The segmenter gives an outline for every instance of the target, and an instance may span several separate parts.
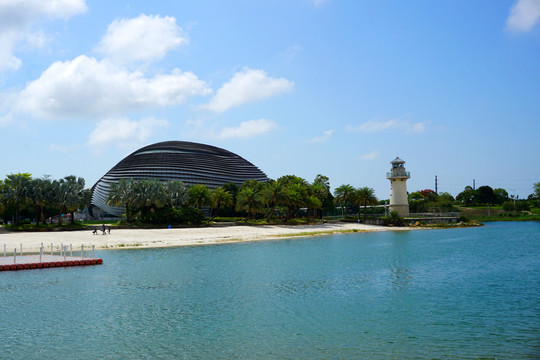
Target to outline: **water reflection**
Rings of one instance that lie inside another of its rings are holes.
[[[392,266],[390,270],[389,278],[389,282],[394,289],[399,290],[412,287],[413,274],[408,268]]]
[[[304,296],[323,295],[347,295],[358,291],[364,287],[364,285],[367,281],[366,277],[362,275],[343,276],[335,276],[331,278],[318,279],[292,280],[279,283],[275,285],[275,288],[278,293],[282,295]]]

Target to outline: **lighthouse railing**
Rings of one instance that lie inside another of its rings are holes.
[[[401,170],[402,171],[397,171],[393,170],[395,171],[387,172],[386,175],[387,178],[392,177],[410,177],[410,173],[409,171],[405,171]]]

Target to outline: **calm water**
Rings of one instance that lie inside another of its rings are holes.
[[[523,223],[491,223],[482,228],[354,234],[267,242],[169,249],[101,252],[102,266],[0,273],[0,359],[78,358],[135,359],[474,359],[540,359],[540,223]]]

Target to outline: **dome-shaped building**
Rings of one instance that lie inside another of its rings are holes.
[[[124,213],[124,209],[107,205],[106,200],[111,184],[117,182],[123,178],[131,178],[136,180],[149,179],[157,179],[161,181],[176,180],[182,181],[187,185],[202,184],[210,188],[216,188],[228,183],[233,183],[239,186],[247,180],[268,181],[267,176],[257,167],[238,155],[220,148],[203,144],[179,141],[167,141],[146,146],[134,152],[122,160],[97,181],[92,188],[92,194],[91,205],[100,209],[105,213],[116,216],[120,216]]]

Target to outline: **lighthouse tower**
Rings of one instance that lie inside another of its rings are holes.
[[[404,166],[405,161],[397,157],[391,163],[392,167],[390,172],[387,172],[386,178],[390,180],[391,185],[390,200],[390,211],[397,211],[402,216],[409,216],[409,211],[408,196],[407,191],[406,182],[410,177],[410,172],[407,172]]]

